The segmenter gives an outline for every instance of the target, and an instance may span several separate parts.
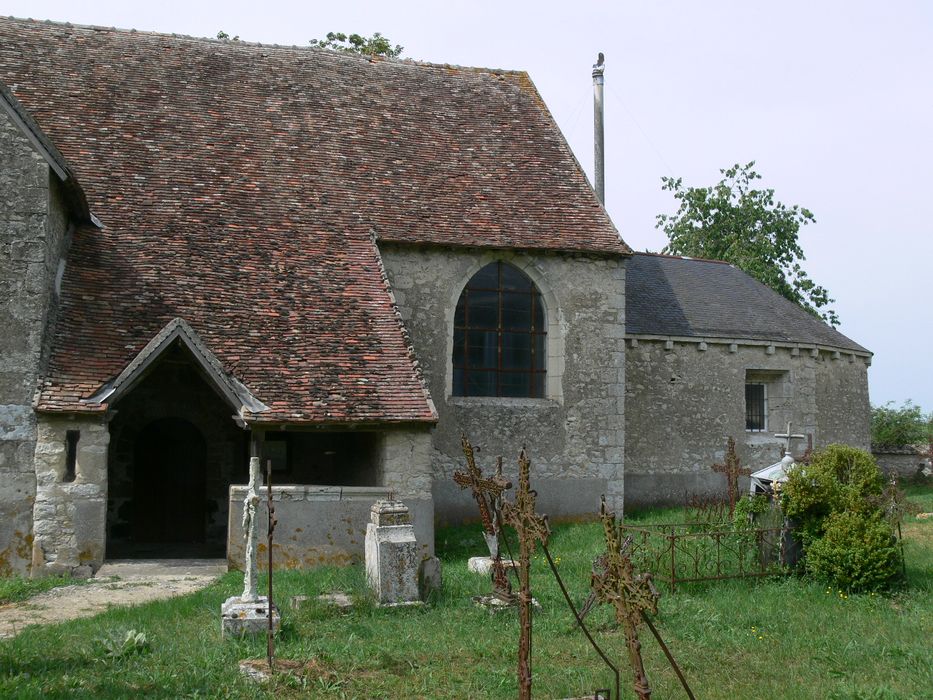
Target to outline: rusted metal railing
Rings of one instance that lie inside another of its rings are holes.
[[[638,526],[624,525],[620,529],[631,541],[630,556],[638,569],[652,573],[657,580],[667,583],[673,593],[677,584],[736,578],[778,576],[790,573],[791,567],[785,564],[792,530],[788,527],[728,529],[721,524],[680,523]]]

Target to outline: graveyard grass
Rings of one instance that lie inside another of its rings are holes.
[[[346,589],[356,596],[357,606],[349,614],[315,604],[296,612],[284,605],[283,629],[277,640],[278,657],[308,662],[308,675],[300,679],[280,677],[270,685],[256,685],[242,678],[236,668],[239,659],[265,657],[265,638],[222,642],[219,633],[220,602],[241,589],[243,576],[233,572],[200,593],[132,608],[113,609],[94,618],[27,630],[14,639],[0,642],[0,698],[48,698],[78,697],[253,698],[515,698],[516,689],[517,614],[492,616],[472,605],[469,596],[488,592],[489,582],[466,571],[466,558],[483,553],[478,526],[438,530],[437,550],[444,563],[444,589],[426,607],[388,610],[376,608],[366,596],[362,566],[276,574],[276,600]],[[887,594],[846,594],[805,578],[718,582],[663,591],[656,624],[680,663],[698,698],[827,698],[886,699],[932,697],[933,675],[930,639],[933,628],[933,520],[906,519],[907,582]],[[543,609],[534,616],[534,696],[541,698],[570,697],[612,686],[612,677],[576,628],[539,551],[531,581]],[[550,549],[578,605],[588,592],[590,562],[603,543],[598,523],[555,526]],[[601,605],[587,618],[596,637],[622,669],[623,697],[632,698],[624,641],[607,607]],[[657,698],[685,697],[650,632],[641,628],[646,668]],[[147,644],[108,651],[106,641],[131,629],[145,633]],[[933,511],[933,486],[911,488],[910,499],[926,512]],[[672,521],[679,515],[668,510],[633,515],[638,522]]]

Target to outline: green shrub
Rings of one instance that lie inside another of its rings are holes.
[[[885,487],[885,480],[874,459],[869,453],[846,445],[833,444],[814,454],[809,465],[799,465],[792,469],[782,490],[782,508],[785,514],[795,522],[805,545],[822,536],[827,518],[834,513],[847,511],[869,513],[877,509],[877,502]]]
[[[734,524],[739,527],[750,527],[753,521],[753,516],[765,513],[769,507],[769,498],[763,494],[753,495],[748,494],[737,501],[735,507],[733,519]]]
[[[797,466],[791,470],[782,492],[782,510],[794,522],[803,544],[806,567],[811,574],[845,589],[859,590],[874,589],[886,586],[897,573],[898,553],[894,536],[895,517],[885,519],[887,513],[895,513],[896,509],[889,508],[890,495],[885,489],[885,479],[871,455],[861,450],[843,445],[831,445],[814,455],[810,464]]]
[[[879,513],[866,514],[861,512],[845,511],[831,514],[827,519],[823,536],[810,544],[806,551],[806,569],[817,578],[834,584],[844,589],[856,591],[873,590],[885,587],[897,573],[899,557],[892,529]]]

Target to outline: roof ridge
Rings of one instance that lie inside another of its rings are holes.
[[[633,251],[634,255],[672,259],[691,261],[706,262],[721,264],[733,267],[736,265],[727,261],[717,259],[678,255],[645,251]]]
[[[200,37],[192,35],[130,28],[79,23],[46,19],[25,18],[8,15],[0,18],[35,25],[47,25],[56,27],[116,33],[205,42],[220,46],[293,50],[315,52],[322,52],[345,59],[397,65],[408,65],[432,68],[486,73],[496,76],[505,75],[519,77],[528,77],[527,70],[440,63],[410,58],[392,58],[384,56],[372,56],[323,48],[319,46],[270,43],[237,39],[221,39],[214,37]]]

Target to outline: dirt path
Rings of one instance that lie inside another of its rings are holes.
[[[56,623],[78,618],[92,616],[105,611],[111,606],[129,606],[191,593],[207,586],[227,570],[227,562],[223,560],[160,560],[156,561],[118,561],[106,563],[87,584],[59,587],[20,602],[0,606],[0,638],[14,637],[28,625]]]

